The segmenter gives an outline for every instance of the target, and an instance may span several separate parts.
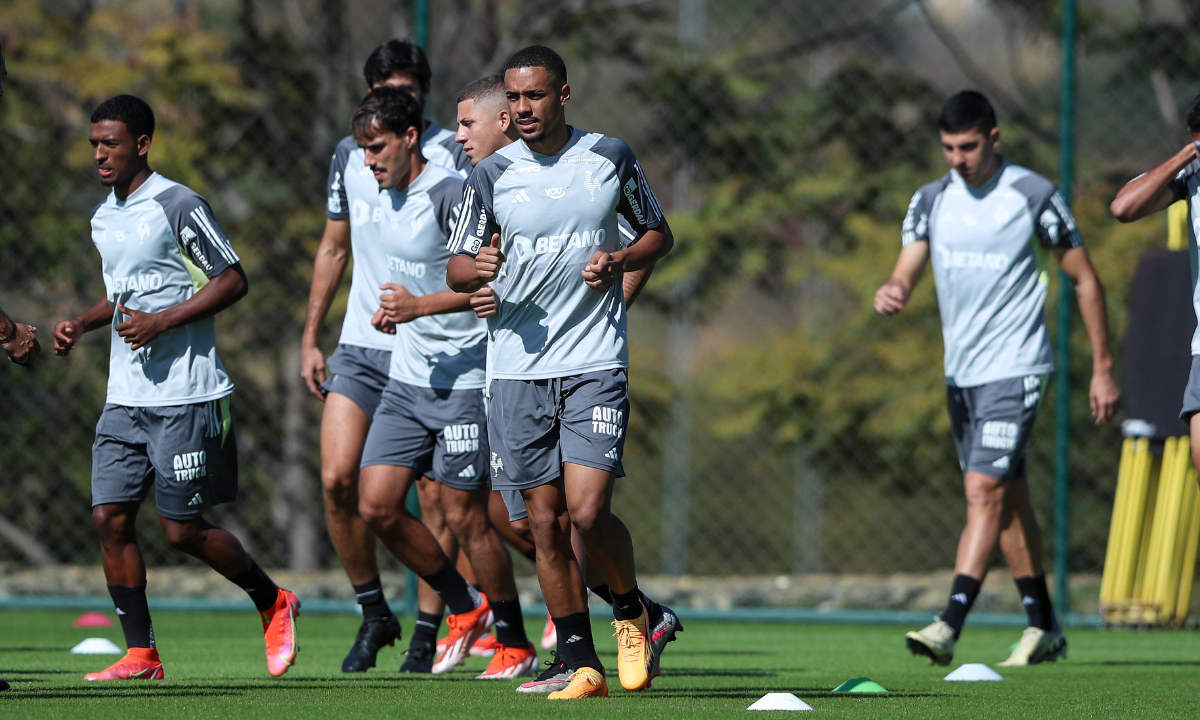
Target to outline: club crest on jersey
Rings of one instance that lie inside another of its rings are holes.
[[[590,200],[594,202],[596,198],[596,191],[602,188],[602,181],[595,178],[593,173],[590,171],[586,171],[585,176],[584,187],[589,192]]]
[[[150,234],[150,226],[144,219],[138,226],[137,230],[139,237],[139,245],[144,245],[145,240]]]

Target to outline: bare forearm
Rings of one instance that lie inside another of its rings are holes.
[[[341,247],[323,242],[318,251],[314,265],[314,273],[309,295],[307,315],[303,333],[303,341],[315,343],[318,333],[327,316],[349,259],[349,251]]]
[[[622,280],[622,287],[627,307],[631,307],[641,293],[653,272],[654,265],[653,263],[643,269],[625,273]]]
[[[642,270],[649,266],[669,253],[673,246],[673,236],[665,221],[657,228],[647,231],[629,246],[612,254],[613,259],[617,261],[625,273]]]
[[[1098,277],[1091,275],[1080,280],[1075,286],[1080,311],[1089,339],[1092,352],[1094,373],[1111,373],[1112,363],[1107,330],[1107,318],[1104,289]]]
[[[230,306],[245,296],[249,286],[240,265],[234,265],[212,279],[192,297],[180,304],[158,313],[164,325],[163,331],[171,330],[214,315]]]
[[[420,314],[424,316],[461,312],[471,310],[470,295],[463,294],[452,290],[448,290],[418,297]]]
[[[1167,184],[1191,162],[1196,159],[1196,149],[1190,143],[1170,159],[1141,176],[1129,182],[1120,190],[1110,206],[1111,213],[1119,222],[1131,222],[1164,209],[1172,200],[1167,191]]]
[[[487,280],[479,278],[476,267],[475,259],[467,255],[454,255],[447,264],[447,284],[451,290],[457,293],[469,294],[474,292],[486,284]]]
[[[2,309],[0,309],[0,338],[6,338],[13,335],[15,330],[15,325]]]
[[[113,306],[107,297],[100,300],[88,309],[75,318],[82,324],[84,333],[103,327],[111,325],[113,317]]]

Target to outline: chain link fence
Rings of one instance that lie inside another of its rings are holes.
[[[765,0],[446,0],[432,4],[427,48],[436,73],[427,114],[444,127],[454,127],[454,97],[464,83],[497,70],[512,51],[531,43],[549,44],[565,55],[572,85],[571,123],[626,139],[640,156],[678,239],[630,316],[633,420],[614,507],[633,531],[642,572],[697,575],[922,571],[950,568],[964,515],[960,475],[946,417],[939,323],[932,281],[927,279],[902,317],[884,321],[870,303],[898,254],[900,221],[915,188],[945,172],[933,121],[943,98],[964,86],[983,90],[997,105],[1006,157],[1056,178],[1060,63],[1058,3],[1045,0],[885,0],[784,2]],[[241,501],[211,514],[241,537],[264,565],[305,570],[337,566],[319,504],[319,407],[299,378],[299,345],[313,258],[324,221],[323,185],[329,157],[365,87],[358,68],[372,48],[391,37],[414,36],[412,3],[356,0],[195,0],[110,2],[13,0],[0,6],[0,32],[9,68],[0,118],[0,302],[9,315],[37,325],[47,347],[54,321],[73,316],[102,295],[99,260],[89,239],[88,212],[105,195],[90,164],[87,116],[100,99],[125,91],[147,98],[160,118],[152,156],[156,170],[205,194],[243,259],[251,294],[218,319],[221,354],[234,380],[242,480]],[[1085,4],[1080,41],[1076,215],[1108,293],[1118,372],[1129,282],[1139,253],[1166,244],[1162,218],[1120,227],[1108,216],[1107,205],[1122,182],[1167,157],[1186,141],[1181,112],[1200,85],[1200,1],[1109,0]],[[96,564],[100,556],[89,513],[90,444],[105,393],[108,339],[97,331],[67,361],[46,355],[34,370],[0,364],[0,562]],[[1096,573],[1102,562],[1121,446],[1118,426],[1092,427],[1085,398],[1091,358],[1081,322],[1072,331],[1071,570]],[[1053,403],[1046,402],[1032,442],[1029,474],[1049,553],[1053,551]],[[149,509],[139,521],[143,546],[152,565],[193,562],[167,547]],[[344,309],[348,275],[321,344],[332,352]]]

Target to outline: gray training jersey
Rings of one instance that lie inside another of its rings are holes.
[[[405,191],[388,190],[383,195],[383,249],[391,282],[401,285],[416,297],[446,291],[445,270],[451,255],[446,245],[460,208],[464,183],[461,177],[449,170],[430,164]],[[397,325],[389,373],[389,378],[414,386],[439,389],[479,389],[484,387],[484,369],[487,351],[486,323],[470,311],[427,316]]]
[[[1200,161],[1192,160],[1168,185],[1176,201],[1187,199],[1191,226],[1189,234],[1189,253],[1192,267],[1193,297],[1194,310],[1200,323],[1200,284],[1196,281],[1200,275],[1197,264],[1198,257],[1197,238],[1200,234]],[[1191,344],[1191,352],[1193,356],[1200,355],[1200,325],[1198,325]]]
[[[381,192],[372,172],[364,163],[365,154],[353,137],[346,137],[339,143],[332,159],[329,173],[327,203],[327,217],[336,220],[349,220],[351,227],[351,245],[353,260],[352,281],[339,343],[390,351],[394,343],[394,336],[378,331],[369,323],[379,304],[379,286],[389,281],[386,262],[382,249],[382,224]],[[454,139],[454,134],[431,122],[421,136],[422,152],[431,164],[450,169],[464,179],[471,169],[470,162]]]
[[[982,187],[972,188],[954,171],[921,188],[912,198],[902,229],[903,246],[922,240],[929,243],[943,332],[946,383],[958,387],[973,387],[1005,379],[1046,373],[1054,369],[1044,317],[1049,248],[1076,248],[1083,243],[1074,220],[1062,196],[1048,179],[1002,159],[995,176]]]
[[[620,282],[602,294],[590,289],[580,274],[596,251],[612,252],[623,246],[617,223],[618,213],[626,218],[637,236],[663,223],[662,212],[630,148],[621,140],[574,129],[569,142],[553,157],[533,153],[523,141],[514,142],[480,162],[468,179],[461,214],[450,242],[451,252],[473,256],[498,231],[506,260],[493,284],[501,307],[488,321],[491,377],[501,379],[538,379],[564,377],[593,371],[627,367],[626,309]]]
[[[230,395],[234,388],[217,354],[215,343],[215,319],[211,316],[168,331],[135,352],[117,333],[116,326],[128,318],[115,307],[119,303],[132,311],[159,312],[175,306],[192,297],[204,285],[239,260],[204,199],[190,189],[154,173],[122,202],[113,193],[94,209],[91,218],[92,239],[101,256],[107,296],[113,307],[107,403],[135,407],[158,407],[200,403]]]

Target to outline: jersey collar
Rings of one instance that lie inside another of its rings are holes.
[[[586,133],[572,126],[567,126],[571,131],[571,136],[562,148],[555,155],[545,155],[535,152],[525,143],[524,139],[519,139],[518,143],[524,154],[529,158],[539,162],[546,160],[556,160],[564,156],[569,150],[573,148]]]
[[[157,181],[160,177],[157,172],[153,172],[138,189],[133,192],[124,200],[117,198],[115,194],[115,190],[110,190],[110,196],[117,207],[126,207],[140,201],[144,196],[151,195],[152,185],[156,185]]]

